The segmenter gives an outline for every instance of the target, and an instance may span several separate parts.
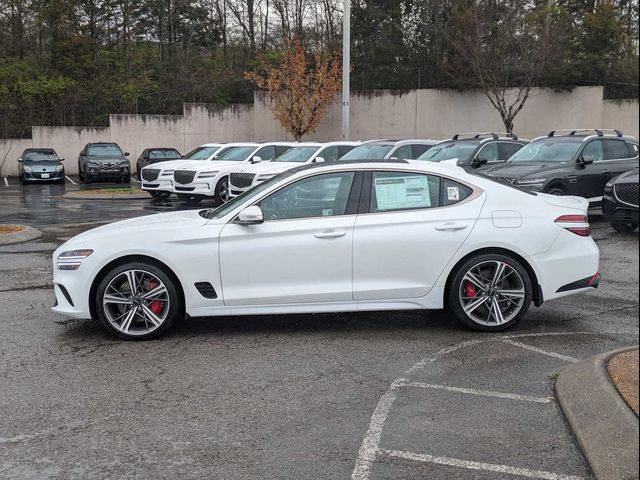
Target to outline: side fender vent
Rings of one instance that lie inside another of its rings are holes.
[[[204,297],[208,299],[217,299],[217,294],[213,286],[208,282],[196,282],[194,285],[200,294]]]

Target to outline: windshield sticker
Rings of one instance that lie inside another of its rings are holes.
[[[412,208],[423,208],[432,206],[429,191],[428,177],[421,175],[418,176],[404,177],[380,177],[375,179],[375,190],[377,201],[378,211]]]
[[[333,209],[327,208],[328,209],[323,209],[322,213],[324,217],[325,216],[333,216]]]
[[[460,198],[459,187],[453,186],[455,187],[448,187],[447,190],[447,195],[448,201],[459,201]]]

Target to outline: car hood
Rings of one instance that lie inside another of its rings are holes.
[[[37,171],[53,171],[62,163],[58,161],[27,161],[29,160],[23,162],[23,166],[27,166],[36,170]]]
[[[636,168],[617,177],[611,182],[615,184],[620,183],[639,183],[639,170],[640,169]]]
[[[93,243],[100,243],[111,242],[113,238],[118,238],[125,242],[134,234],[138,235],[141,231],[149,238],[163,238],[170,231],[178,231],[190,227],[207,224],[208,220],[199,215],[199,210],[181,211],[157,214],[129,219],[112,223],[89,230],[74,237],[60,248],[66,248],[70,245],[80,245],[84,248],[93,248]]]
[[[85,159],[89,162],[101,163],[120,162],[128,162],[128,158],[124,156],[86,156]]]
[[[176,159],[177,160],[172,160],[160,162],[146,166],[142,169],[150,168],[148,169],[159,169],[166,170],[177,169],[186,170],[195,168],[204,164],[210,163],[209,161],[203,160],[198,160]]]
[[[482,170],[482,174],[497,177],[506,177],[521,178],[531,176],[536,176],[540,174],[547,174],[556,170],[565,169],[567,168],[568,163],[548,162],[507,162],[500,165],[484,168]]]

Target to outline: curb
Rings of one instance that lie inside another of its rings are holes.
[[[120,194],[116,193],[112,194],[104,194],[88,195],[82,194],[78,192],[71,192],[63,194],[62,197],[67,199],[71,199],[98,200],[107,200],[111,201],[116,200],[142,200],[151,199],[150,195],[146,193],[136,193]]]
[[[28,226],[24,226],[24,230],[12,233],[4,234],[0,235],[0,245],[7,245],[26,242],[39,238],[43,235],[41,231]]]
[[[638,418],[620,395],[610,379],[607,370],[607,365],[610,359],[617,354],[638,349],[637,346],[605,353],[577,363],[562,370],[555,385],[555,391],[561,407],[596,478],[600,480],[630,480],[639,478],[639,423]]]

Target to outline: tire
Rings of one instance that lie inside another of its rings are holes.
[[[150,263],[138,262],[131,262],[113,268],[103,277],[96,291],[95,308],[98,317],[108,331],[122,339],[129,340],[146,340],[160,336],[164,332],[180,317],[184,316],[183,300],[173,279],[162,269]],[[163,286],[164,290],[146,299],[142,296]],[[129,283],[132,274],[135,278],[133,282],[136,286],[133,293]]]
[[[131,183],[131,175],[126,175],[128,176],[123,177],[122,181],[127,184]]]
[[[627,223],[619,221],[611,221],[610,223],[612,228],[616,231],[620,233],[631,233],[635,232],[636,229],[638,229],[638,225],[636,224]]]
[[[201,202],[202,198],[202,197],[195,195],[182,194],[178,194],[178,198],[186,203],[191,204],[197,204]]]
[[[557,186],[552,186],[547,189],[543,192],[551,195],[560,196],[564,196],[568,195],[568,193],[563,187]]]
[[[155,199],[165,199],[170,197],[172,193],[171,192],[161,191],[148,191],[148,192],[154,200]]]
[[[219,205],[226,203],[229,199],[229,181],[228,177],[224,177],[217,183],[214,198],[215,203]]]
[[[533,296],[533,288],[531,279],[525,267],[516,259],[503,254],[481,254],[467,260],[453,272],[448,291],[448,307],[460,322],[469,328],[477,331],[496,332],[505,330],[513,326],[521,320],[527,312],[531,304]],[[500,279],[491,286],[499,267],[504,271]]]

